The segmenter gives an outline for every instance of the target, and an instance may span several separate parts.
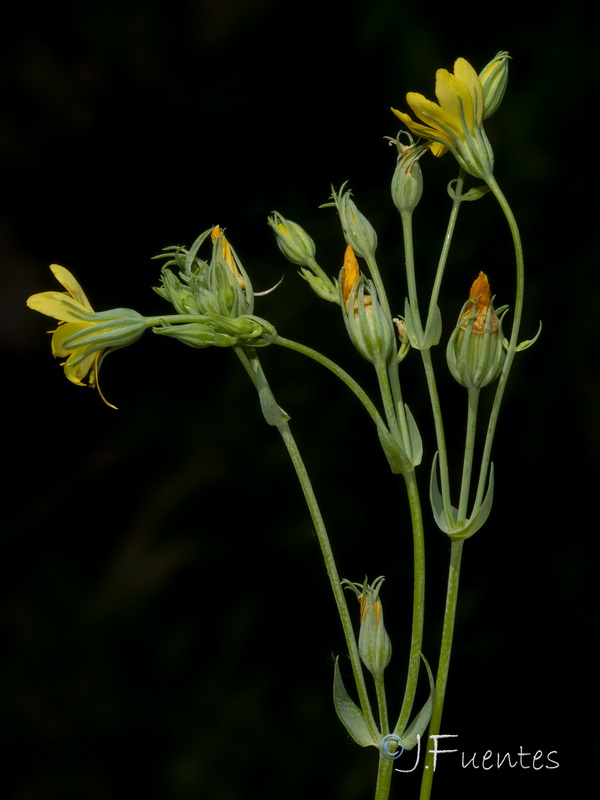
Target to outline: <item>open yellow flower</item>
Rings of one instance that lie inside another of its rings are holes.
[[[148,325],[144,318],[133,310],[120,308],[105,312],[95,312],[79,283],[69,271],[59,265],[51,265],[51,271],[67,292],[51,291],[35,294],[28,298],[27,305],[34,310],[58,320],[58,328],[52,332],[52,352],[55,357],[67,359],[61,363],[68,380],[77,385],[86,385],[83,380],[87,377],[89,386],[97,388],[100,395],[107,405],[117,408],[106,400],[100,389],[98,379],[99,367],[107,352],[131,344],[140,337]]]
[[[431,142],[431,151],[438,157],[450,149],[462,167],[471,174],[485,180],[493,173],[493,152],[483,128],[484,102],[484,91],[478,75],[472,66],[463,57],[455,61],[453,74],[443,68],[436,71],[436,86],[435,91],[438,103],[429,100],[419,93],[409,92],[406,98],[408,104],[420,122],[413,120],[408,114],[392,108],[393,113],[406,124],[411,132]]]

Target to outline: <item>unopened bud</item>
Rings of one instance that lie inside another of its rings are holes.
[[[379,598],[379,593],[385,577],[381,576],[370,585],[365,581],[363,585],[352,583],[346,580],[341,581],[355,591],[360,607],[360,628],[358,644],[359,652],[362,661],[373,675],[380,676],[391,661],[392,645],[384,624],[382,603]]]
[[[352,248],[348,245],[339,279],[342,311],[347,330],[351,340],[358,352],[367,360],[373,363],[385,362],[390,354],[394,341],[394,335],[392,323],[383,310],[377,298],[377,294],[373,282],[364,278],[361,274]]]
[[[290,262],[300,266],[307,266],[315,259],[316,248],[313,240],[302,228],[293,221],[285,219],[278,212],[274,212],[268,219],[268,224],[275,233],[277,244],[281,252]]]
[[[483,69],[479,75],[479,79],[482,85],[484,94],[484,109],[483,118],[486,119],[496,112],[504,96],[506,90],[508,79],[508,61],[510,58],[507,51],[500,51]]]
[[[352,247],[356,255],[363,258],[374,257],[377,246],[377,235],[372,225],[358,209],[351,197],[351,191],[344,191],[345,183],[340,190],[339,194],[334,191],[332,197],[337,208],[346,243]]]
[[[422,174],[418,160],[427,150],[428,146],[401,145],[398,141],[400,153],[395,171],[392,179],[391,190],[393,202],[401,214],[411,214],[419,203],[423,190],[423,181]]]

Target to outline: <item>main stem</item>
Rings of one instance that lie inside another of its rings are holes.
[[[446,600],[440,653],[436,681],[436,690],[429,730],[429,738],[439,734],[448,679],[458,595],[461,562],[464,540],[453,540],[451,544],[451,551]],[[434,755],[428,746],[421,786],[420,800],[429,800],[431,792],[434,771],[433,767]]]

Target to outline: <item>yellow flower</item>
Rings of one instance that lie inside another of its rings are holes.
[[[34,310],[59,320],[58,328],[52,332],[52,352],[55,357],[67,359],[61,363],[68,380],[77,385],[86,385],[83,380],[88,377],[88,385],[97,389],[104,402],[112,408],[117,408],[107,401],[100,389],[98,379],[99,367],[107,352],[132,343],[140,337],[147,326],[143,317],[133,310],[120,308],[105,312],[95,312],[79,283],[69,271],[59,265],[51,265],[51,271],[67,292],[51,291],[35,294],[28,298],[27,305]]]
[[[472,66],[463,57],[455,61],[453,74],[443,68],[436,72],[436,86],[435,91],[438,103],[428,100],[421,94],[409,92],[406,97],[408,105],[421,122],[416,122],[407,114],[392,108],[393,113],[406,124],[411,132],[431,142],[431,151],[438,157],[450,149],[462,167],[471,174],[484,179],[490,177],[493,171],[493,153],[482,125],[484,112],[484,91],[479,77]]]

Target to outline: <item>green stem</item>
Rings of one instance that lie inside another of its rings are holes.
[[[277,426],[292,462],[302,490],[318,539],[344,633],[351,662],[360,705],[372,737],[376,742],[379,737],[379,731],[371,709],[354,631],[345,596],[339,577],[330,541],[314,490],[296,442],[287,421],[281,421]],[[269,386],[255,351],[235,345],[234,349],[256,387],[259,372],[264,385]]]
[[[362,388],[351,376],[334,362],[319,352],[307,346],[277,335],[273,343],[300,353],[310,358],[325,367],[340,379],[355,395],[363,405],[377,426],[385,425],[380,413],[365,391]]]
[[[461,562],[464,540],[452,540],[444,618],[439,660],[436,681],[436,690],[429,730],[429,737],[439,735],[448,678],[458,595]],[[434,771],[433,766],[434,754],[429,751],[436,748],[427,747],[427,751],[421,786],[420,800],[429,800],[431,792]]]
[[[379,728],[382,736],[389,734],[389,724],[384,679],[382,671],[378,674],[373,674],[373,679],[377,698],[379,721]]]
[[[438,451],[438,458],[441,488],[444,509],[451,509],[451,503],[448,458],[441,407],[430,350],[423,350],[421,353],[431,405]]]
[[[512,236],[515,254],[516,266],[516,282],[514,315],[510,338],[505,360],[498,382],[490,415],[483,452],[476,498],[474,508],[478,508],[481,504],[484,495],[490,462],[492,445],[499,414],[500,407],[517,346],[524,302],[524,260],[522,243],[517,223],[509,204],[493,176],[489,176],[488,185],[498,201],[508,223]]]
[[[424,530],[422,512],[416,477],[414,471],[404,475],[411,516],[413,535],[413,596],[411,640],[408,671],[403,701],[400,713],[394,731],[400,737],[407,726],[413,708],[420,668],[424,623],[425,589],[425,559]]]
[[[414,253],[412,229],[412,211],[410,212],[403,212],[401,215],[407,284],[408,297],[413,323],[416,329],[414,332],[420,344],[423,339],[423,329],[420,316],[416,287]]]
[[[461,168],[455,185],[453,203],[444,240],[444,243],[441,251],[429,305],[427,327],[433,319],[436,309],[443,276],[453,235],[455,230],[458,214],[462,200],[462,192],[465,176],[465,171]]]
[[[392,394],[395,411],[395,415],[400,429],[401,441],[410,460],[413,456],[410,438],[408,431],[408,425],[405,408],[403,402],[399,376],[398,363],[395,354],[388,360],[387,375]]]
[[[365,257],[365,259],[374,284],[379,302],[386,316],[391,320],[392,316],[389,303],[377,262],[373,254]]]
[[[402,443],[409,458],[411,457],[410,440],[408,436],[408,429],[404,413],[398,414],[396,399],[391,391],[390,378],[390,372],[383,361],[379,361],[374,363],[376,373],[388,427],[392,433]],[[397,364],[394,363],[392,370],[397,371]],[[399,392],[399,381],[396,388]]]
[[[468,408],[466,433],[460,494],[457,519],[457,524],[463,523],[467,517],[467,513],[473,461],[479,396],[481,390],[474,388],[468,389]]]
[[[388,800],[391,786],[391,781],[393,774],[394,761],[385,757],[380,754],[379,759],[376,789],[374,800]]]

